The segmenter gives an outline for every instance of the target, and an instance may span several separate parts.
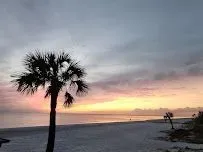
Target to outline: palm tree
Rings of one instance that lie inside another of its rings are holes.
[[[171,126],[172,129],[174,129],[174,128],[173,124],[172,119],[174,116],[172,112],[167,112],[166,115],[163,116],[165,121],[167,121],[167,119],[169,119]]]
[[[50,121],[49,128],[48,141],[47,145],[46,152],[53,152],[54,148],[55,137],[56,119],[56,113],[57,99],[62,89],[65,93],[64,98],[65,96],[64,106],[69,107],[74,101],[74,96],[80,96],[88,92],[88,86],[84,79],[86,75],[85,70],[78,63],[71,59],[70,55],[64,52],[58,53],[58,54],[50,52],[41,53],[37,50],[35,53],[31,53],[27,54],[24,60],[25,72],[20,73],[22,74],[13,75],[14,79],[12,82],[17,86],[17,91],[22,93],[33,94],[41,87],[46,90],[45,97],[46,98],[50,96],[51,100],[50,107],[51,108],[50,115]]]

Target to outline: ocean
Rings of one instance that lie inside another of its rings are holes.
[[[57,126],[58,125],[64,125],[77,124],[96,123],[118,122],[131,121],[140,121],[156,119],[160,119],[163,117],[159,116],[132,116],[128,115],[100,114],[64,114],[58,113],[56,117]],[[5,114],[1,114],[0,117],[0,128],[10,128],[25,127],[44,126],[48,126],[49,124],[49,114],[47,113],[7,113]]]

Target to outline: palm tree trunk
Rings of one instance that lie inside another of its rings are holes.
[[[57,96],[51,95],[51,105],[50,120],[49,128],[48,141],[46,151],[47,152],[53,152],[54,150],[55,136],[56,120],[56,106]]]
[[[168,114],[167,112],[166,115],[168,118],[170,122],[172,130],[173,129],[174,129],[173,123],[171,118]]]
[[[53,152],[54,148],[55,136],[55,125],[56,113],[55,109],[51,109],[50,116],[50,122],[49,129],[48,142],[46,152]]]
[[[171,128],[174,129],[173,123],[170,117],[169,116],[169,120],[171,124]]]

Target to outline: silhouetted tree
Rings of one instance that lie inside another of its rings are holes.
[[[167,121],[167,119],[170,121],[171,127],[173,130],[174,128],[173,124],[172,119],[174,116],[172,112],[167,112],[165,116],[164,114],[164,120]]]
[[[196,114],[193,114],[192,116],[192,120],[194,120],[196,118]]]
[[[56,116],[56,112],[57,100],[60,90],[61,92],[65,87],[65,93],[64,98],[65,96],[64,106],[69,106],[73,103],[74,99],[74,95],[79,96],[88,93],[88,86],[84,80],[86,74],[85,71],[78,63],[71,59],[70,55],[64,52],[56,54],[51,52],[41,53],[39,51],[27,54],[24,61],[25,72],[20,73],[22,74],[13,75],[14,79],[12,82],[17,86],[17,91],[33,95],[37,91],[39,87],[46,88],[45,98],[50,96],[51,100],[50,105],[51,110],[50,113],[50,119],[48,139],[47,147],[46,152],[53,152],[54,148],[55,136]],[[74,94],[69,93],[71,92],[74,93]]]
[[[203,124],[203,111],[199,111],[197,115],[195,114],[193,114],[193,118],[195,125],[199,125]]]

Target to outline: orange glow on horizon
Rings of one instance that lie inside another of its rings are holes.
[[[100,112],[107,112],[111,111],[115,112],[129,112],[135,109],[152,109],[167,108],[172,109],[190,107],[203,107],[203,102],[201,102],[203,95],[203,89],[202,85],[203,79],[199,77],[198,81],[193,82],[190,78],[185,85],[181,80],[179,83],[173,82],[167,82],[163,85],[158,85],[161,89],[151,93],[147,93],[143,92],[144,95],[136,96],[136,91],[132,90],[132,92],[128,95],[122,95],[118,93],[114,98],[107,100],[99,101],[92,101],[92,93],[90,97],[83,97],[79,102],[76,101],[71,108],[64,108],[63,103],[63,98],[58,99],[57,111],[63,113],[77,113]],[[43,99],[43,94],[41,90],[40,93],[26,99],[29,100],[29,106],[35,109],[39,110],[43,112],[50,112],[50,98],[46,99]],[[95,93],[98,99],[102,97]],[[180,84],[184,84],[181,89]],[[156,85],[155,87],[157,87],[157,83]]]

